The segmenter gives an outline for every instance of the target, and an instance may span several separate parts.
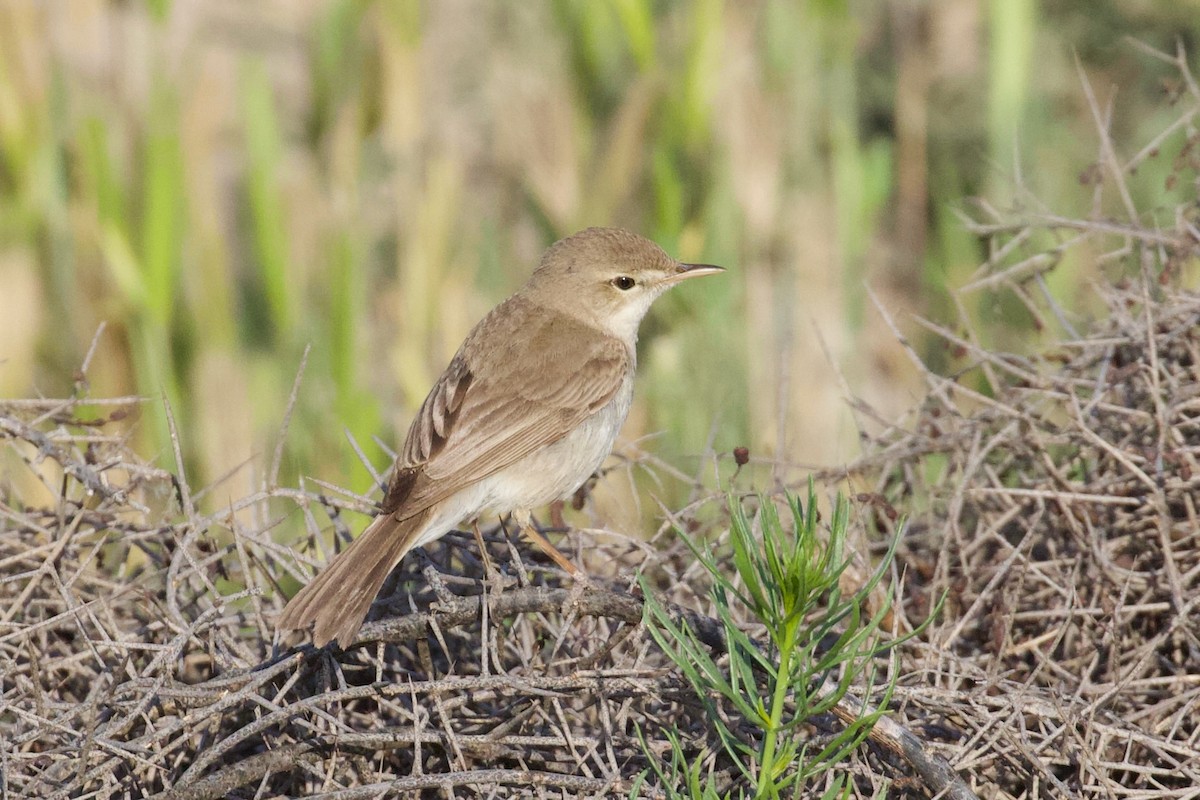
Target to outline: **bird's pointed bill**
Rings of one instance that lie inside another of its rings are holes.
[[[699,264],[681,263],[677,265],[677,272],[673,275],[667,277],[664,281],[670,284],[674,284],[686,279],[716,274],[726,271],[722,267],[706,264]]]

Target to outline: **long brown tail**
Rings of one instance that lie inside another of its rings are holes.
[[[408,519],[398,520],[391,514],[383,514],[377,517],[354,542],[290,600],[276,623],[277,631],[306,628],[312,623],[314,644],[319,648],[335,638],[343,649],[351,644],[383,582],[415,542],[428,521],[428,513],[422,513]]]

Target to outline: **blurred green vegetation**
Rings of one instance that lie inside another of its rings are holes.
[[[1093,196],[1079,178],[1097,158],[1097,136],[1074,60],[1111,111],[1111,137],[1128,156],[1169,124],[1175,69],[1123,41],[1127,34],[1165,51],[1200,43],[1200,4],[1123,1],[954,0],[945,2],[556,0],[515,4],[308,0],[272,7],[223,2],[82,0],[72,4],[6,3],[0,14],[0,395],[67,395],[99,323],[108,323],[86,376],[95,392],[149,396],[138,431],[145,453],[171,466],[162,396],[171,401],[192,481],[204,484],[246,463],[216,503],[255,485],[278,430],[305,346],[313,346],[287,439],[284,481],[310,474],[367,492],[371,480],[344,436],[351,434],[381,469],[426,391],[472,323],[522,281],[550,241],[591,224],[617,224],[650,236],[679,258],[727,265],[731,272],[665,296],[644,328],[639,396],[626,437],[665,431],[646,447],[686,472],[698,471],[701,453],[744,445],[792,463],[846,461],[856,441],[834,373],[885,412],[903,408],[913,395],[900,350],[867,299],[869,285],[904,325],[908,311],[952,319],[948,288],[962,284],[986,256],[954,213],[966,197],[983,193],[999,206],[1043,202],[1060,214],[1090,212]],[[1195,186],[1165,178],[1186,137],[1183,129],[1145,163],[1131,189],[1145,214],[1167,213]],[[969,313],[988,343],[1012,347],[1041,334],[1018,303],[982,292]],[[1084,313],[1097,264],[1076,256],[1051,273],[1051,288],[1063,306]],[[949,368],[950,356],[911,330],[930,362]]]

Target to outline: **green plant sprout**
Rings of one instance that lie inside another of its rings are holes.
[[[759,496],[760,541],[740,498],[729,495],[731,558],[737,575],[730,575],[709,548],[702,548],[682,531],[678,533],[712,577],[711,595],[723,628],[728,660],[721,665],[685,621],[676,618],[656,597],[644,575],[641,579],[645,600],[644,621],[651,635],[691,685],[722,748],[752,789],[739,789],[737,797],[774,798],[799,795],[807,783],[843,761],[865,738],[890,701],[898,670],[892,669],[874,710],[865,704],[876,687],[876,656],[890,652],[894,661],[896,645],[919,632],[925,625],[899,639],[882,639],[879,628],[891,606],[890,592],[873,616],[864,620],[862,609],[893,559],[898,533],[871,578],[850,594],[843,594],[838,582],[851,560],[844,554],[849,503],[838,495],[827,536],[820,535],[815,486],[810,479],[806,504],[787,494],[792,523],[785,527],[770,497]],[[713,776],[701,777],[701,756],[689,763],[679,734],[668,734],[672,750],[667,764],[646,750],[655,777],[669,798],[717,798],[731,795],[718,793]],[[861,716],[830,738],[812,739],[801,729],[805,722],[841,704],[862,677]],[[755,641],[734,622],[734,603],[740,604],[765,630],[765,642]],[[822,798],[846,796],[850,787],[841,775],[832,778]]]

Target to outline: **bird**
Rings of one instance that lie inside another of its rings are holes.
[[[312,628],[313,645],[321,647],[335,640],[342,649],[351,646],[385,578],[409,551],[436,540],[464,521],[474,521],[484,512],[509,513],[525,534],[551,548],[532,526],[531,510],[569,496],[594,473],[608,456],[631,407],[640,324],[656,298],[684,280],[724,272],[719,266],[678,262],[653,241],[622,229],[591,227],[556,242],[547,249],[526,283],[474,326],[419,408],[390,476],[378,514],[363,532],[289,601],[277,621],[277,631]]]

